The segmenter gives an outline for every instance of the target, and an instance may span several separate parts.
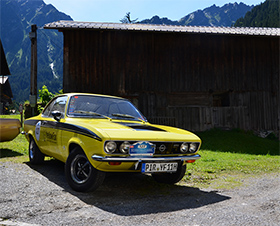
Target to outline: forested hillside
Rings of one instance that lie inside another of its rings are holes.
[[[29,38],[29,33],[31,30],[31,25],[36,24],[38,28],[37,33],[38,45],[37,49],[38,53],[38,89],[41,89],[42,85],[46,85],[52,92],[56,92],[62,88],[63,64],[63,34],[55,30],[47,30],[43,29],[44,24],[59,20],[72,20],[71,17],[60,12],[51,4],[45,4],[43,0],[0,0],[0,6],[1,24],[0,35],[8,64],[10,69],[11,74],[9,78],[15,102],[22,102],[28,99],[30,91],[30,68],[31,42]]]
[[[266,0],[265,2],[255,7],[249,12],[247,12],[245,16],[237,20],[235,24],[233,25],[236,27],[280,27],[280,16],[279,18],[280,10],[280,1],[278,0]]]

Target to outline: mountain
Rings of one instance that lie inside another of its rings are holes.
[[[265,2],[255,7],[249,12],[246,13],[245,16],[238,19],[234,25],[236,27],[280,27],[280,5],[279,0],[275,1],[276,0],[266,0]]]
[[[62,88],[63,64],[63,34],[55,30],[47,30],[43,29],[44,24],[59,20],[73,20],[70,16],[60,12],[51,4],[45,4],[43,0],[0,0],[0,22],[1,26],[0,35],[11,73],[10,82],[14,97],[17,102],[22,102],[28,99],[30,88],[30,68],[31,42],[29,38],[29,33],[31,30],[31,25],[36,24],[38,29],[37,34],[38,76],[38,90],[45,84],[51,91],[56,92]]]
[[[145,24],[155,24],[162,25],[160,24],[169,25],[182,25],[177,21],[173,21],[165,17],[164,18],[160,18],[160,17],[156,15],[157,16],[153,16],[151,19],[147,19],[140,21],[142,22],[138,22],[138,23]]]
[[[255,6],[249,6],[242,3],[228,3],[221,7],[216,6],[215,4],[209,7],[202,10],[198,10],[194,12],[189,14],[177,21],[173,21],[166,18],[160,18],[157,16],[152,17],[151,19],[147,19],[138,23],[151,24],[159,24],[172,25],[195,26],[230,26],[235,23],[236,20],[243,16]]]

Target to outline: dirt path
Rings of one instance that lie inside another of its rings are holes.
[[[0,225],[19,225],[23,226],[40,225],[100,225],[104,226],[109,225],[226,225],[279,225],[280,219],[280,175],[271,175],[257,179],[253,178],[246,180],[241,188],[224,191],[214,191],[210,189],[206,190],[184,186],[172,186],[155,183],[149,176],[135,174],[113,174],[108,176],[102,186],[96,191],[92,193],[78,193],[71,190],[65,180],[63,169],[64,165],[56,161],[50,161],[43,165],[34,167],[27,164],[19,164],[8,162],[0,163]]]

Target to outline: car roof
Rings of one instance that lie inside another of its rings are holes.
[[[125,98],[114,96],[101,94],[85,93],[64,93],[57,96],[62,96],[66,95],[70,97],[72,96],[79,95],[93,96],[102,97],[114,98],[119,99],[125,99]]]

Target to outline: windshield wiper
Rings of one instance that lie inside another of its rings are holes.
[[[111,118],[107,116],[94,112],[90,111],[78,110],[73,112],[75,113],[84,114],[97,116],[106,118],[110,120],[111,120]]]
[[[128,118],[138,120],[144,122],[145,122],[145,121],[141,119],[131,115],[126,114],[114,113],[110,115],[123,118]]]

